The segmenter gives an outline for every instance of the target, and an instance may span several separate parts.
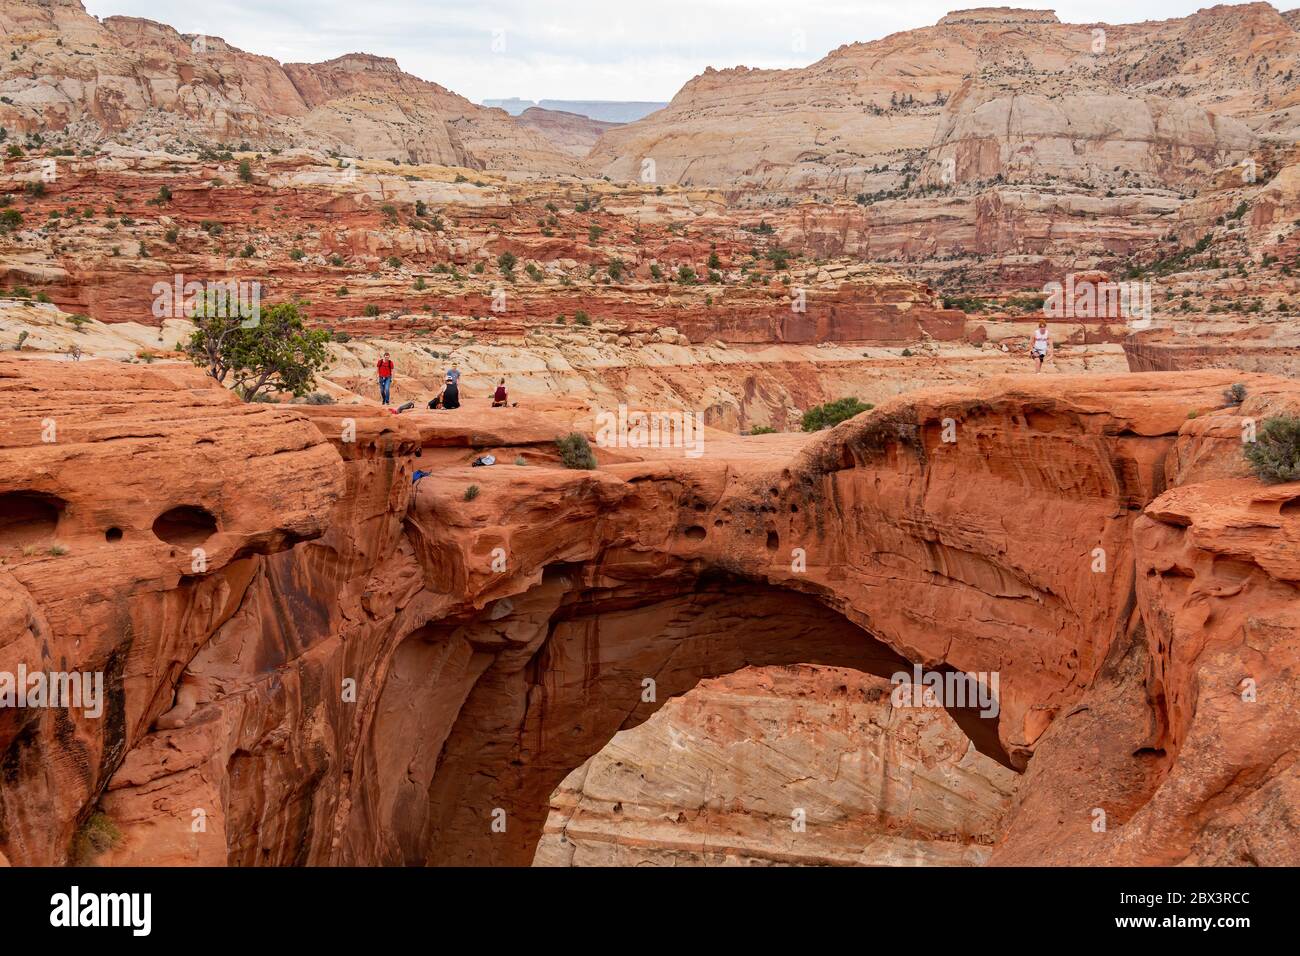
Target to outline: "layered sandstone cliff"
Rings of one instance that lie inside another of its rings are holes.
[[[318,64],[285,64],[234,48],[215,36],[182,34],[161,23],[130,17],[91,18],[77,0],[14,0],[0,10],[0,124],[12,133],[36,133],[75,145],[104,139],[173,152],[192,144],[248,143],[258,148],[305,146],[356,156],[404,162],[430,162],[531,175],[579,172],[580,164],[529,129],[521,128],[504,111],[482,108],[440,86],[403,73],[393,59],[356,53]]]
[[[997,8],[958,12],[929,27],[839,48],[807,68],[792,70],[710,69],[684,86],[666,109],[601,137],[590,159],[614,178],[633,179],[645,159],[652,159],[660,181],[727,188],[739,195],[778,197],[799,193],[888,195],[908,192],[920,164],[959,158],[958,182],[1012,175],[1031,166],[1038,177],[1094,180],[1119,165],[1169,186],[1187,179],[1186,158],[1202,159],[1249,147],[1253,131],[1294,139],[1299,91],[1293,79],[1300,51],[1300,33],[1269,4],[1218,6],[1179,20],[1117,25],[1060,24],[1051,12]]]
[[[530,107],[518,116],[518,124],[535,131],[564,152],[579,158],[585,158],[602,134],[623,124],[592,119],[586,116],[565,111]]]

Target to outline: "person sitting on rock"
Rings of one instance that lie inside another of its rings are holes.
[[[505,379],[501,378],[498,385],[495,390],[492,403],[492,407],[506,407],[508,404],[507,390],[505,384]]]
[[[427,408],[432,409],[454,409],[459,407],[458,386],[449,376],[442,391],[429,402]]]
[[[442,407],[445,409],[456,409],[460,406],[457,380],[448,375],[442,394]]]

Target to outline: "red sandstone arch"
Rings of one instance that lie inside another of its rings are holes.
[[[614,586],[586,586],[590,568],[555,566],[527,593],[495,603],[478,616],[426,626],[408,636],[396,650],[371,733],[369,770],[383,780],[380,816],[389,822],[377,862],[410,865],[528,865],[547,815],[549,796],[561,780],[619,731],[641,723],[668,699],[686,692],[702,680],[753,665],[815,663],[842,666],[884,677],[912,668],[908,661],[856,625],[809,596],[720,572],[683,573],[664,579],[628,580]],[[997,741],[996,717],[982,719],[970,708],[955,716],[980,747],[1006,763]],[[468,689],[439,679],[446,668],[474,681]],[[454,712],[445,737],[414,731],[441,724]],[[647,678],[654,681],[653,700],[647,700]]]

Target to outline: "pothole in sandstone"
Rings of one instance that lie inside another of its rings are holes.
[[[206,509],[199,506],[186,505],[173,508],[158,516],[153,523],[153,532],[161,540],[169,544],[185,547],[191,547],[203,544],[208,538],[218,530],[216,518]]]
[[[953,718],[941,708],[894,707],[889,680],[848,668],[794,665],[748,668],[702,683],[666,704],[640,726],[619,732],[597,753],[568,775],[551,796],[549,813],[533,862],[540,866],[717,865],[983,865],[1002,827],[1019,775],[978,751]]]
[[[33,492],[11,492],[0,495],[0,548],[30,547],[50,543],[54,538],[61,514],[67,503],[56,496]]]

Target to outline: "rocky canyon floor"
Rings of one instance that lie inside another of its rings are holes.
[[[1259,2],[1097,31],[1041,10],[957,10],[932,26],[842,47],[803,69],[708,69],[661,110],[628,124],[536,109],[511,118],[368,53],[294,65],[136,17],[90,17],[76,0],[15,0],[0,13],[0,864],[19,866],[1246,866],[1300,865],[1300,473],[1262,475],[1246,454],[1260,432],[1300,417],[1300,19]],[[316,348],[319,368],[251,394],[211,371],[212,296],[235,302],[255,332],[287,309],[303,320],[298,353],[222,353],[236,368],[294,367]],[[1053,346],[1040,372],[1029,346],[1041,320]],[[430,408],[454,369],[461,407]],[[381,403],[375,370],[392,359],[391,402]],[[850,414],[817,419],[848,398]]]

